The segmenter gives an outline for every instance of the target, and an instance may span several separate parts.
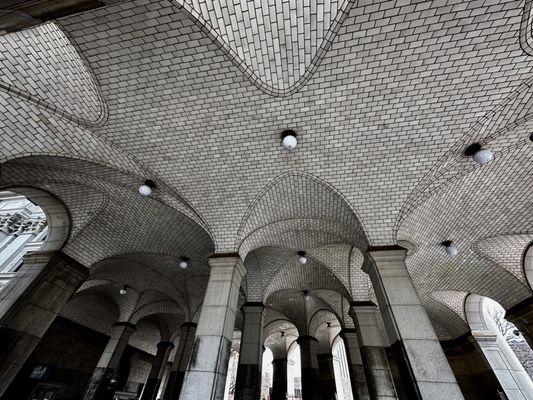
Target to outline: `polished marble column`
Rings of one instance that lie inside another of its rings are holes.
[[[33,351],[64,305],[86,279],[88,275],[89,269],[62,253],[52,252],[34,252],[24,255],[22,267],[0,293],[0,396],[4,393],[24,363]]]
[[[363,268],[370,276],[379,305],[380,310],[399,368],[409,399],[454,400],[463,400],[463,396],[437,338],[425,309],[420,300],[405,263],[406,250],[400,247],[394,247],[368,249],[372,260],[366,258]]]
[[[341,336],[345,343],[346,350],[349,366],[353,395],[355,400],[369,400],[370,397],[365,374],[357,333],[355,329],[343,329],[341,332]]]
[[[157,344],[157,351],[152,363],[151,369],[140,400],[155,400],[158,392],[164,370],[165,364],[167,363],[169,355],[174,346],[172,342],[162,341]]]
[[[372,302],[353,302],[351,308],[350,313],[354,321],[359,340],[361,344],[361,353],[365,373],[371,399],[388,400],[393,400],[398,398],[393,379],[388,363],[387,357],[378,326],[377,317],[378,309]]]
[[[318,342],[316,338],[307,335],[298,337],[297,342],[300,347],[301,365],[301,374],[302,396],[303,400],[321,400],[319,370],[317,355],[318,346]]]
[[[272,391],[271,396],[271,400],[286,400],[287,390],[287,358],[281,358],[277,359],[273,359],[272,363],[273,369]]]
[[[112,334],[96,367],[87,386],[83,399],[86,400],[112,400],[114,391],[116,390],[116,382],[115,378],[120,361],[131,336],[136,330],[135,326],[128,322],[118,322],[113,325]]]
[[[242,307],[242,311],[244,318],[244,323],[239,354],[239,361],[237,371],[235,394],[235,400],[255,400],[260,398],[262,374],[261,376],[262,362],[262,358],[264,350],[263,345],[263,325],[264,305],[261,303],[245,303]]]
[[[196,328],[197,324],[192,322],[186,322],[180,326],[180,333],[178,345],[172,365],[163,399],[166,400],[177,400],[179,397],[183,383],[184,377],[191,354],[194,343]]]
[[[240,285],[245,272],[244,265],[237,254],[221,254],[209,257],[209,264],[211,268],[208,284],[196,332],[196,338],[181,392],[180,400],[222,400],[223,396],[236,314]]]
[[[324,354],[318,354],[317,357],[319,373],[320,383],[320,390],[321,400],[336,400],[336,386],[334,373],[333,360],[333,355],[330,353],[326,353]]]

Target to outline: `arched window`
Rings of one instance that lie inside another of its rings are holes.
[[[272,387],[273,379],[273,365],[272,367],[273,356],[272,351],[267,347],[263,353],[262,368],[261,398],[259,399],[264,400],[270,400],[270,388]]]
[[[298,344],[294,341],[291,345],[288,352],[287,359],[287,385],[288,399],[293,400],[298,400],[302,398],[301,385],[301,366],[300,349]]]
[[[48,226],[46,214],[43,209],[22,194],[9,191],[0,191],[0,289],[9,281],[12,276],[21,266],[23,257],[28,251],[36,251],[42,248],[48,233]]]
[[[332,348],[333,363],[337,397],[338,400],[353,400],[353,397],[348,364],[345,346],[343,341],[338,335],[334,340]]]

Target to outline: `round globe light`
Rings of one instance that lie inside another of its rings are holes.
[[[305,265],[307,261],[306,253],[303,251],[299,251],[298,254],[298,260],[301,265]]]
[[[453,256],[457,255],[458,251],[457,247],[455,245],[451,244],[445,247],[447,255]]]
[[[122,288],[121,288],[119,292],[121,294],[119,295],[123,295],[127,294],[127,289],[128,288],[124,287]]]
[[[492,161],[494,156],[492,151],[488,149],[482,149],[478,151],[473,155],[473,157],[474,161],[480,165],[484,165]]]
[[[145,184],[144,184],[139,187],[139,193],[143,196],[150,196],[152,193],[152,188],[149,186]]]
[[[298,139],[296,138],[296,134],[292,131],[285,131],[283,134],[283,139],[281,143],[285,149],[290,150],[294,150],[298,144]]]
[[[186,259],[182,259],[179,263],[179,267],[182,269],[186,269],[188,266],[188,261]]]

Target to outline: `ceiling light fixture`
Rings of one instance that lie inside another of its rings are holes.
[[[305,301],[309,300],[309,292],[306,290],[305,290],[302,292],[304,300],[307,300]]]
[[[327,322],[326,327],[328,328],[326,329],[331,329],[332,328],[331,323],[332,322]]]
[[[307,259],[305,251],[298,251],[298,260],[301,265],[305,265],[307,263]]]
[[[120,290],[120,292],[119,290],[120,295],[126,295],[127,293],[127,287],[125,284]]]
[[[451,242],[453,241],[447,240],[441,243],[445,248],[446,252],[449,256],[453,256],[457,255],[458,251],[458,247]]]
[[[484,165],[488,163],[493,160],[494,156],[493,152],[489,149],[483,149],[479,143],[473,143],[466,148],[464,152],[466,156],[472,157],[475,162],[481,165]]]
[[[292,130],[285,130],[281,133],[282,143],[283,147],[287,150],[294,150],[297,146],[298,142],[296,133]]]
[[[144,196],[150,196],[153,192],[153,191],[156,187],[156,183],[151,180],[147,179],[139,188],[138,190],[141,195]]]
[[[186,269],[189,265],[189,263],[190,259],[186,257],[182,257],[179,262],[179,267],[182,269]]]
[[[285,332],[283,331],[281,331],[281,337],[285,337]]]

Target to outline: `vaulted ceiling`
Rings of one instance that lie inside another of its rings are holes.
[[[533,61],[529,53],[530,25],[522,23],[524,1],[432,1],[418,2],[364,1],[263,2],[241,1],[137,0],[121,1],[0,36],[0,187],[31,185],[54,193],[68,206],[74,227],[64,251],[92,269],[92,278],[106,281],[99,292],[84,296],[103,296],[109,285],[126,283],[142,292],[152,287],[194,318],[209,272],[205,257],[215,252],[240,252],[253,279],[243,283],[243,294],[272,302],[272,307],[290,320],[289,299],[305,288],[320,306],[342,321],[342,302],[373,299],[367,276],[360,272],[361,253],[367,246],[401,244],[409,248],[407,266],[441,338],[457,337],[465,327],[453,306],[467,292],[491,297],[507,308],[532,295],[519,260],[533,237],[533,143],[530,138]],[[480,167],[462,153],[474,141],[494,151],[492,163]],[[291,153],[280,146],[280,132],[289,127],[297,132],[299,144]],[[158,185],[152,199],[140,198],[136,188],[148,177]],[[306,250],[310,260],[306,272],[296,271],[296,251]],[[439,243],[453,239],[460,254],[451,260]],[[174,269],[181,256],[191,257],[193,268],[185,272]],[[134,265],[138,275],[126,276],[124,265]],[[299,330],[305,325],[294,316],[292,322]],[[191,284],[185,289],[177,284],[183,279]]]

